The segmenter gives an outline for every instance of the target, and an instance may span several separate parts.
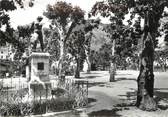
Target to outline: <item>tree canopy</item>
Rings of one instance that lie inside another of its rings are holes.
[[[18,5],[19,6],[22,8],[24,8],[24,4],[22,0],[1,0],[0,3],[0,43],[1,45],[5,45],[6,43],[7,42],[12,44],[17,48],[22,48],[21,44],[14,35],[14,30],[11,25],[10,22],[10,17],[8,13],[10,11],[16,10]],[[32,5],[28,5],[31,7],[33,6],[33,1],[35,0],[31,0],[28,2]]]

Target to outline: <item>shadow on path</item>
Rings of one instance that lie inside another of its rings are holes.
[[[98,77],[102,77],[100,76],[84,76],[79,78],[80,79],[93,79]]]
[[[162,110],[164,110],[168,109],[168,88],[155,88],[155,93],[154,93],[156,97],[155,98],[155,99],[158,104],[158,108]],[[166,104],[161,104],[158,102],[162,101]]]
[[[95,86],[106,84],[103,82],[88,82],[88,86],[89,88]]]
[[[136,81],[136,79],[132,78],[126,78],[122,77],[124,78],[116,78],[116,81],[120,81],[127,80],[131,80]]]
[[[167,98],[168,99],[168,88],[155,88],[155,95],[158,97],[163,98]],[[162,90],[167,90],[166,92]]]
[[[88,98],[88,103],[92,103],[98,101],[96,99],[92,98]]]
[[[135,103],[136,99],[137,91],[133,90],[135,91],[132,91],[126,92],[126,95],[118,95],[124,98],[125,97],[126,97],[125,100],[130,101],[134,101]]]
[[[133,75],[131,74],[123,74],[117,73],[116,75],[120,76],[121,75]]]
[[[120,111],[120,109],[115,108],[111,110],[105,110],[95,111],[88,114],[88,117],[108,117],[106,116],[111,117],[121,117],[118,113],[117,115],[117,111]]]

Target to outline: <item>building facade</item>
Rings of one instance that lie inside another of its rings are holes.
[[[12,50],[12,46],[9,44],[4,45],[6,46],[0,46],[0,59],[3,60],[13,60],[13,58],[11,58]]]

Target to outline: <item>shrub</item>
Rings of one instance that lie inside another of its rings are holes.
[[[3,116],[14,116],[29,115],[31,112],[31,105],[28,103],[6,103],[8,102],[4,103],[5,102],[1,103],[0,108],[0,115]]]
[[[43,114],[47,112],[55,112],[69,110],[73,109],[74,100],[71,100],[67,98],[56,98],[58,99],[54,99],[42,101],[40,102],[41,101],[36,101],[33,103],[32,112],[32,113],[36,115],[37,114]]]
[[[22,103],[17,102],[13,103],[6,102],[2,102],[0,106],[0,115],[3,116],[23,116],[32,114],[36,115],[39,114],[43,114],[47,112],[55,112],[69,110],[73,109],[74,100],[66,98],[56,98],[58,99],[44,100],[40,100],[42,101],[36,100],[32,102]]]

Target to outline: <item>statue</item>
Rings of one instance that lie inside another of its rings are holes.
[[[41,51],[43,52],[44,48],[43,38],[42,27],[43,26],[42,21],[43,18],[42,17],[38,17],[36,22],[32,24],[34,28],[34,33],[33,33],[31,41],[32,41],[33,45],[32,49],[35,51],[38,51],[36,50],[37,48],[38,42],[40,42]]]

